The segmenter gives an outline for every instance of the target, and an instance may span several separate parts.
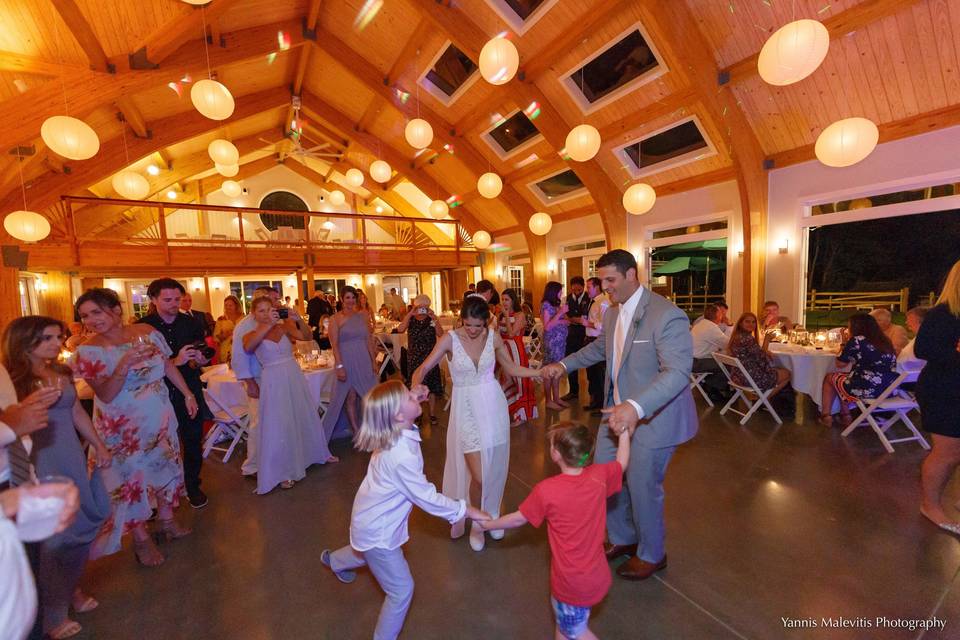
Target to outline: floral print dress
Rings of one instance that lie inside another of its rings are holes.
[[[847,342],[838,358],[840,361],[853,364],[851,371],[840,377],[840,383],[848,401],[853,401],[857,398],[877,398],[897,377],[895,353],[884,353],[868,342],[864,336],[854,336]]]
[[[760,346],[752,334],[746,333],[738,333],[733,339],[729,347],[730,355],[739,359],[750,376],[761,390],[771,389],[776,385],[777,379],[776,370],[767,354]],[[741,373],[739,369],[731,369],[731,377],[735,383],[742,386],[747,386],[748,382]]]
[[[559,362],[565,357],[566,342],[568,331],[568,325],[564,323],[558,323],[545,331],[544,340],[544,364]],[[547,320],[552,320],[559,312],[559,306],[555,306],[546,301],[542,303],[541,314],[545,316]]]
[[[185,494],[176,416],[164,380],[164,362],[172,354],[164,339],[155,331],[150,331],[150,340],[159,351],[152,357],[129,370],[122,389],[110,403],[103,402],[98,396],[95,400],[93,421],[95,428],[113,455],[112,465],[102,469],[103,481],[111,500],[111,516],[99,531],[91,550],[92,558],[120,551],[122,536],[135,525],[148,519],[158,502],[175,503]],[[133,345],[107,346],[82,345],[78,350],[76,372],[89,381],[111,375],[123,354]],[[92,467],[96,461],[92,456],[88,462]]]

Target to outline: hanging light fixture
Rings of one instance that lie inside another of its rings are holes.
[[[215,168],[217,172],[221,175],[225,177],[233,177],[237,175],[239,171],[239,165],[235,164],[231,165],[226,165],[218,163],[215,163]]]
[[[489,233],[483,230],[478,230],[473,236],[473,243],[474,247],[480,250],[485,250],[490,246],[492,239]]]
[[[435,219],[443,219],[448,215],[449,207],[445,201],[437,199],[431,202],[428,211],[430,216]]]
[[[503,182],[499,175],[493,172],[488,172],[481,175],[477,183],[477,189],[481,196],[490,199],[495,198],[502,192]]]
[[[632,185],[627,189],[622,198],[622,202],[626,211],[634,215],[639,215],[644,214],[651,210],[655,203],[656,199],[656,193],[653,187],[645,183],[637,183]]]
[[[125,198],[133,200],[142,200],[150,193],[150,185],[146,178],[139,173],[129,170],[124,170],[114,175],[111,181],[112,186],[117,193]]]
[[[528,226],[532,233],[541,236],[546,235],[552,227],[552,218],[547,213],[541,212],[536,212],[529,220]]]
[[[423,149],[429,146],[433,139],[433,129],[429,122],[420,118],[414,118],[407,123],[405,130],[405,137],[408,144],[417,149]]]
[[[496,85],[503,85],[510,81],[517,72],[519,65],[519,54],[514,43],[502,36],[497,36],[487,42],[481,50],[479,58],[479,69],[482,76],[487,82]]]
[[[572,129],[568,134],[566,138],[566,151],[570,158],[579,162],[585,162],[593,158],[599,150],[601,145],[601,138],[597,129],[589,124],[580,124]]]
[[[815,146],[815,155],[823,164],[832,167],[846,167],[858,163],[872,153],[878,143],[879,133],[877,126],[870,120],[858,116],[837,121],[830,125],[818,136]]]
[[[340,206],[344,204],[346,200],[345,195],[342,191],[338,190],[333,190],[329,195],[330,203],[336,206]]]
[[[353,187],[360,187],[364,181],[364,176],[363,172],[356,168],[351,168],[345,173],[346,182]]]
[[[786,24],[771,35],[762,48],[757,61],[758,73],[764,81],[771,85],[782,86],[798,82],[813,73],[821,64],[828,52],[830,43],[829,32],[823,24],[815,20],[803,19]]]
[[[210,79],[202,79],[193,84],[191,91],[191,100],[197,111],[207,118],[214,120],[224,120],[231,116],[235,107],[234,99],[228,89],[220,82]]]
[[[37,242],[44,239],[49,235],[51,228],[47,219],[39,213],[26,210],[20,210],[9,213],[4,219],[4,228],[9,235],[23,242]]]
[[[324,222],[323,222],[321,226],[325,229],[329,231],[333,231],[336,227],[335,223],[334,223],[329,219]]]
[[[239,154],[238,150],[234,144],[224,139],[215,139],[208,146],[208,154],[214,163],[224,165],[236,165],[239,161]]]
[[[370,164],[369,171],[370,175],[373,180],[379,183],[385,183],[389,181],[392,176],[392,169],[388,163],[382,160],[377,160]]]
[[[239,182],[232,180],[224,180],[221,185],[221,189],[225,195],[232,198],[236,198],[242,194],[242,187]]]
[[[41,127],[41,136],[47,147],[62,157],[74,160],[83,160],[91,158],[99,151],[100,143],[98,136],[92,128],[81,120],[67,116],[53,116],[46,119]]]

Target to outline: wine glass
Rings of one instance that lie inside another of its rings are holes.
[[[156,354],[157,348],[148,335],[140,334],[135,336],[132,343],[134,347],[140,350],[144,354],[145,358],[149,358]]]

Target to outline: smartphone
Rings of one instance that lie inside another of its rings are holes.
[[[429,310],[427,307],[419,307],[418,309],[418,313],[423,314],[427,314]]]
[[[289,309],[281,307],[282,308],[277,309],[279,318],[284,320],[288,318],[289,316]]]

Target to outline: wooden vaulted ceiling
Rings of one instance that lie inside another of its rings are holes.
[[[417,215],[416,209],[394,189],[402,179],[414,183],[429,199],[458,195],[465,205],[452,211],[472,231],[483,228],[497,234],[526,230],[527,219],[539,209],[563,220],[599,212],[610,242],[624,243],[626,230],[620,195],[632,180],[612,149],[691,115],[698,116],[717,153],[645,177],[662,195],[737,177],[748,210],[765,211],[764,168],[812,159],[812,145],[820,131],[834,120],[858,114],[879,123],[883,140],[960,122],[960,0],[557,0],[524,34],[512,36],[521,54],[521,74],[503,87],[477,81],[449,106],[417,86],[417,80],[449,41],[475,61],[484,42],[509,27],[487,0],[385,0],[368,25],[359,25],[364,0],[212,0],[203,11],[177,0],[0,0],[0,151],[0,214],[22,207],[19,172],[28,183],[27,204],[57,220],[56,202],[61,194],[113,196],[109,176],[130,165],[140,169],[153,160],[171,168],[150,181],[155,194],[174,185],[193,197],[219,187],[205,153],[206,142],[221,135],[236,141],[242,155],[242,178],[267,169],[288,146],[282,137],[291,117],[290,96],[302,96],[305,146],[320,144],[342,152],[341,160],[289,167],[323,185],[353,166],[366,169],[379,155],[399,173],[387,186],[362,191],[404,214]],[[662,76],[585,115],[561,84],[559,77],[639,22],[668,67]],[[755,58],[770,32],[801,16],[821,19],[831,32],[832,48],[821,68],[806,80],[787,87],[767,86],[756,73]],[[519,157],[537,154],[533,162],[517,167],[518,157],[502,160],[481,138],[496,114],[505,115],[536,101],[542,111],[534,123],[544,137]],[[103,145],[97,157],[81,162],[65,161],[44,148],[38,132],[44,119],[67,110],[96,129]],[[208,67],[236,98],[237,111],[225,124],[207,120],[192,109],[187,83],[179,96],[167,83],[207,75]],[[569,166],[588,188],[581,197],[545,206],[525,185]],[[583,121],[600,130],[604,143],[596,159],[581,164],[560,157],[567,131]],[[403,139],[406,120],[419,114],[434,126],[434,148],[418,157]],[[487,201],[476,194],[476,177],[489,169],[506,178],[502,196]],[[85,229],[109,229],[108,212],[90,212]],[[36,152],[21,163],[6,150],[32,146]],[[278,50],[277,32],[289,34],[290,48]]]

